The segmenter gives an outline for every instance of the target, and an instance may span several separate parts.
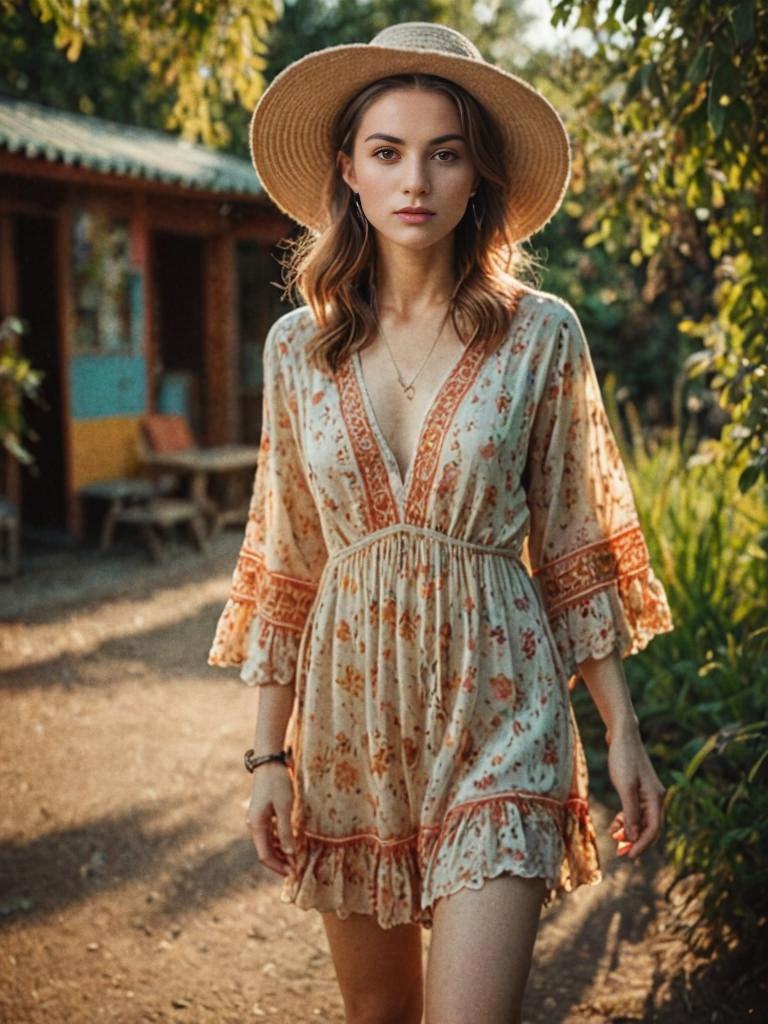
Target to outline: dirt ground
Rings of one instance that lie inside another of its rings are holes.
[[[153,566],[129,537],[103,559],[89,549],[26,556],[18,580],[0,584],[0,685],[2,828],[0,841],[0,1020],[5,1024],[67,1024],[163,1022],[230,1024],[248,1022],[344,1022],[342,1006],[319,915],[279,902],[280,877],[261,867],[243,821],[250,783],[240,758],[252,738],[256,693],[238,680],[236,671],[208,668],[205,656],[225,598],[241,535],[235,528],[219,536],[203,556],[179,541],[167,563]],[[606,879],[555,904],[543,912],[524,1016],[529,1024],[756,1019],[746,1006],[737,1018],[702,996],[696,980],[703,966],[685,953],[674,914],[662,895],[670,872],[657,845],[636,866],[617,856],[605,829],[617,807],[594,804]]]

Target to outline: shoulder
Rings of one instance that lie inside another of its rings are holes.
[[[572,359],[591,361],[589,346],[579,315],[570,303],[561,296],[543,290],[525,287],[524,293],[519,300],[516,321],[524,335],[528,338],[540,361],[544,364]]]
[[[277,318],[272,324],[268,332],[264,343],[263,362],[265,377],[273,376],[295,386],[305,368],[304,354],[307,342],[315,328],[314,318],[308,305],[304,305],[288,311]]]
[[[267,334],[265,342],[265,357],[269,349],[271,354],[278,355],[287,355],[297,351],[308,334],[314,329],[315,323],[309,305],[304,305],[288,311],[277,318],[272,324]]]
[[[519,299],[518,306],[519,313],[534,321],[539,328],[551,325],[557,329],[565,325],[568,329],[581,331],[581,324],[577,313],[567,300],[558,295],[523,284],[518,284],[519,289],[522,293]]]

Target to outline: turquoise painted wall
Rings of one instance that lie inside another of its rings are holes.
[[[70,358],[70,391],[72,416],[75,420],[120,416],[142,416],[147,410],[146,380],[147,376],[146,358],[142,356],[100,355],[81,355]]]

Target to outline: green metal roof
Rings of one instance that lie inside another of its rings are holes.
[[[183,141],[172,135],[64,111],[25,101],[0,96],[0,148],[16,154],[89,169],[106,174],[119,174],[217,193],[238,193],[263,196],[264,191],[251,164],[246,160]]]

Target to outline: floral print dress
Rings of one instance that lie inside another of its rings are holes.
[[[495,354],[466,345],[433,397],[405,480],[378,424],[356,352],[333,374],[309,365],[304,352],[315,322],[307,305],[276,320],[265,341],[262,437],[250,512],[230,591],[207,659],[212,666],[238,666],[244,683],[295,685],[295,699],[285,741],[292,746],[294,865],[283,880],[281,900],[347,917],[352,912],[374,914],[382,928],[413,921],[430,928],[436,899],[505,872],[546,878],[545,906],[562,893],[602,879],[589,807],[587,766],[569,695],[581,661],[618,650],[624,657],[643,648],[654,635],[673,629],[665,591],[653,572],[624,466],[607,418],[587,342],[575,311],[561,298],[523,286],[512,297],[515,312],[509,332]]]

